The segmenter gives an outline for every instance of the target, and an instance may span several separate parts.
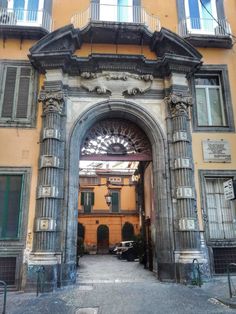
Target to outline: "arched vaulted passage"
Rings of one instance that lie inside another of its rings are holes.
[[[158,244],[156,248],[159,258],[158,263],[169,264],[172,269],[174,266],[173,253],[174,249],[173,244],[173,230],[171,230],[172,213],[170,201],[168,163],[168,158],[167,141],[159,123],[149,113],[134,102],[126,101],[105,101],[92,106],[81,115],[75,123],[70,134],[70,138],[68,142],[67,153],[67,165],[66,182],[69,182],[66,186],[66,195],[67,219],[65,246],[65,264],[70,267],[75,259],[75,251],[74,246],[77,223],[75,218],[76,214],[75,210],[78,203],[78,188],[79,184],[78,165],[80,158],[80,151],[87,134],[94,124],[105,119],[113,118],[124,119],[137,125],[147,136],[151,146],[152,152],[154,183],[154,201],[156,220],[156,237],[158,237]]]

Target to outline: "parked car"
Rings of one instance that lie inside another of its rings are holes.
[[[134,243],[134,241],[123,241],[119,243],[119,245],[113,250],[115,251],[117,256],[119,259],[124,258],[125,255],[122,254],[124,253],[129,250],[129,249],[133,247]]]

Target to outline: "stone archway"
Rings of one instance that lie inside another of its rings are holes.
[[[68,173],[66,173],[67,219],[65,245],[65,271],[65,275],[74,271],[73,264],[75,259],[74,238],[76,231],[77,223],[75,219],[75,208],[77,208],[78,196],[78,188],[79,180],[77,166],[80,159],[80,149],[86,134],[95,123],[106,118],[122,118],[130,121],[136,124],[147,136],[150,142],[152,149],[154,184],[154,203],[156,215],[155,226],[157,231],[156,236],[166,240],[164,244],[162,241],[157,242],[156,249],[156,255],[159,259],[157,261],[158,265],[164,264],[171,268],[171,273],[174,273],[174,252],[173,233],[171,221],[172,221],[172,212],[169,189],[170,190],[168,159],[167,140],[158,122],[144,109],[135,103],[128,101],[105,101],[92,106],[78,118],[72,129],[68,145],[67,162]],[[162,275],[160,271],[159,274],[160,279]],[[166,275],[169,279],[169,274]]]

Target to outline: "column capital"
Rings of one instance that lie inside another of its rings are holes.
[[[43,112],[44,114],[51,113],[55,113],[62,114],[63,110],[64,102],[64,92],[61,90],[54,90],[50,91],[42,90],[38,98],[39,102],[42,102],[43,106]]]
[[[169,105],[169,109],[172,116],[187,114],[188,114],[188,107],[192,105],[192,97],[184,95],[180,93],[172,93],[165,98],[165,102]]]

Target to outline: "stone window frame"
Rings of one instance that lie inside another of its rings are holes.
[[[208,224],[205,218],[207,213],[206,212],[207,205],[206,194],[206,189],[205,178],[231,178],[235,180],[236,180],[236,169],[234,170],[199,170],[200,193],[201,210],[202,212],[204,225],[204,229],[206,236],[206,241],[207,245],[211,246],[215,246],[215,243],[224,243],[222,241],[222,239],[211,240],[209,237]],[[226,241],[228,244],[230,243],[235,246],[236,245],[236,241],[228,239]]]
[[[26,237],[28,214],[29,205],[30,191],[31,169],[32,168],[24,167],[25,168],[18,167],[0,167],[0,175],[22,175],[22,180],[21,201],[21,207],[19,215],[18,235],[19,236],[13,239],[11,238],[0,238],[0,244],[2,244],[7,243],[7,247],[9,245],[13,246],[16,245],[26,246],[24,242]]]
[[[39,77],[38,73],[34,69],[29,61],[23,60],[1,60],[0,63],[0,73],[2,73],[2,75],[0,75],[0,83],[2,87],[0,90],[0,127],[11,127],[30,128],[34,128],[36,125],[37,107],[37,99],[38,91]],[[27,66],[31,67],[33,72],[33,79],[30,83],[29,93],[31,93],[31,97],[30,98],[31,100],[29,104],[30,108],[28,109],[29,111],[29,116],[26,118],[12,118],[14,119],[9,118],[5,118],[1,117],[1,112],[2,104],[4,93],[3,87],[5,83],[5,80],[6,70],[8,66],[18,67],[22,67]]]
[[[229,79],[228,74],[228,69],[227,65],[223,64],[217,65],[202,65],[199,71],[192,76],[190,80],[190,85],[192,93],[193,101],[192,118],[193,132],[234,132],[235,130],[234,122],[233,117],[233,112],[231,96]],[[209,76],[214,75],[219,76],[220,80],[222,97],[223,101],[223,109],[224,109],[226,125],[224,126],[198,126],[197,114],[196,95],[194,78],[201,75],[205,75],[209,74]]]

